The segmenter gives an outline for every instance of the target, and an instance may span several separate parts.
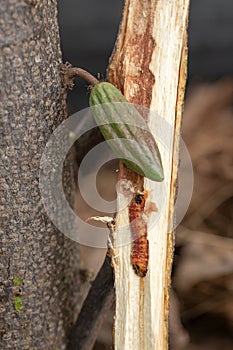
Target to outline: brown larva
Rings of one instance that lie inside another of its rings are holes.
[[[145,203],[149,193],[145,190],[136,194],[133,198],[129,207],[129,215],[130,227],[133,240],[131,254],[131,262],[136,274],[140,277],[144,277],[147,272],[149,256],[149,243],[147,239],[147,224],[143,215],[144,211]]]

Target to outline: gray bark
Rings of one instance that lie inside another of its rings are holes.
[[[62,87],[60,71],[61,56],[57,18],[57,2],[50,0],[45,1],[2,0],[0,5],[2,14],[0,39],[2,83],[1,110],[1,191],[2,227],[0,251],[0,295],[2,303],[0,307],[0,349],[65,349],[68,334],[77,315],[79,282],[78,275],[79,260],[77,244],[68,239],[54,227],[44,210],[39,191],[39,163],[46,143],[52,132],[65,118],[66,93]],[[64,186],[71,204],[74,185],[72,167],[66,166],[64,181]]]

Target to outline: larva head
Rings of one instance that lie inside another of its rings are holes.
[[[144,190],[143,192],[138,192],[135,197],[135,203],[138,204],[144,204],[143,207],[144,207],[146,199],[148,198],[148,191]]]
[[[143,194],[140,193],[136,195],[135,198],[135,203],[137,204],[141,204],[143,200]]]

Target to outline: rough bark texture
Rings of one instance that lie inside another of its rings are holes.
[[[46,143],[53,130],[65,119],[65,103],[66,95],[62,88],[60,73],[61,57],[57,19],[57,1],[45,1],[1,0],[2,25],[0,38],[2,83],[1,112],[1,197],[3,213],[3,230],[1,234],[0,282],[1,308],[0,330],[1,336],[0,349],[65,349],[67,341],[66,337],[77,315],[78,295],[78,255],[77,244],[64,237],[53,225],[44,211],[39,192],[39,163]],[[74,185],[71,168],[66,167],[64,184],[71,202]]]
[[[146,277],[140,279],[133,271],[130,260],[131,249],[130,245],[114,249],[115,256],[113,262],[115,273],[116,303],[114,340],[116,349],[132,349],[136,350],[155,349],[159,350],[168,348],[168,310],[171,266],[173,251],[173,235],[171,221],[173,217],[176,192],[176,184],[179,154],[180,129],[186,74],[186,34],[189,0],[174,0],[170,1],[150,0],[126,0],[122,22],[114,53],[111,59],[108,73],[109,81],[117,86],[124,94],[129,101],[149,108],[157,113],[160,119],[154,114],[150,114],[147,121],[156,139],[166,140],[166,148],[160,147],[165,176],[164,185],[167,192],[163,193],[162,188],[152,182],[137,175],[125,167],[121,167],[118,180],[127,179],[132,182],[135,191],[147,190],[149,194],[149,199],[158,204],[158,215],[162,210],[162,215],[156,222],[149,219],[148,223],[149,257],[149,267]],[[115,245],[120,246],[123,239],[121,235],[128,235],[127,226],[129,219],[128,208],[117,214],[116,223]]]

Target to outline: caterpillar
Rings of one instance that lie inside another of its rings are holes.
[[[142,192],[140,192],[134,195],[129,207],[129,216],[130,228],[133,240],[131,251],[131,263],[136,274],[140,277],[145,277],[147,272],[148,267],[149,253],[149,243],[147,239],[147,224],[144,217],[144,209],[146,200],[148,196],[148,192],[145,190]]]

